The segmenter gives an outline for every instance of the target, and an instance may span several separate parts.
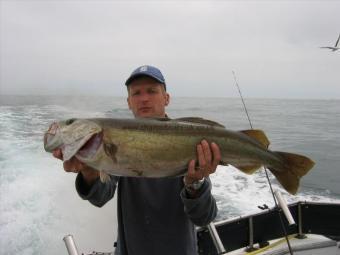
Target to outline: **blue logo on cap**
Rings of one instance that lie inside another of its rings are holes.
[[[147,66],[144,66],[140,67],[140,72],[146,72],[148,68]]]

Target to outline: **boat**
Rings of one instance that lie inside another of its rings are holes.
[[[265,255],[283,255],[287,254],[304,255],[340,255],[340,203],[327,202],[316,202],[300,201],[286,205],[293,219],[286,218],[284,212],[285,212],[284,205],[280,204],[272,208],[265,205],[259,207],[262,211],[252,214],[237,217],[212,223],[205,227],[197,227],[198,249],[200,255]],[[64,239],[69,255],[86,255],[83,253],[79,253],[72,236],[67,234]],[[113,255],[113,252],[94,252],[85,254],[88,255]]]
[[[245,254],[252,255],[258,254],[265,255],[297,254],[310,255],[321,255],[340,254],[340,203],[334,203],[310,202],[305,201],[293,203],[287,206],[296,224],[289,225],[288,220],[283,215],[282,211],[279,207],[269,208],[263,208],[264,210],[258,213],[217,222],[213,224],[218,235],[213,234],[214,229],[202,228],[198,229],[198,240],[199,254],[210,255],[220,254],[237,255],[241,255]],[[289,247],[287,243],[287,238],[289,241]],[[284,228],[282,227],[281,220],[283,224]]]

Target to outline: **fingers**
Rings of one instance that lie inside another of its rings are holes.
[[[211,143],[211,145],[205,140],[203,140],[197,147],[198,160],[199,164],[199,168],[203,171],[203,176],[207,178],[210,174],[215,172],[218,165],[221,159],[221,154],[218,145],[215,143]]]
[[[63,158],[62,152],[61,149],[57,149],[53,151],[53,155],[54,157],[59,159],[62,160]]]
[[[199,174],[203,177],[200,178],[207,177],[207,174],[209,165],[208,158],[206,158],[207,151],[206,150],[204,142],[200,143],[202,144],[197,145],[197,153],[199,166],[196,170],[197,174]]]
[[[218,165],[221,160],[221,155],[220,150],[217,144],[212,142],[210,146],[206,140],[202,140],[202,142],[201,143],[197,145],[197,149],[198,167],[195,167],[195,160],[192,160],[189,162],[187,175],[186,176],[186,180],[190,183],[194,182],[195,181],[200,180],[204,177],[208,177],[211,174],[215,172]]]
[[[185,178],[185,183],[190,184],[198,180],[201,180],[203,177],[201,172],[196,170],[196,162],[195,160],[191,160],[189,163],[188,168],[187,174],[186,174],[184,178]]]
[[[204,139],[201,143],[201,145],[203,153],[203,161],[202,161],[205,165],[205,166],[210,164],[212,160],[212,155],[209,143],[205,140]]]
[[[63,165],[66,172],[72,172],[77,173],[84,170],[85,166],[85,165],[76,158],[74,157],[73,156],[70,160],[64,161]]]
[[[80,162],[77,158],[73,157],[69,160],[67,160],[63,162],[63,166],[65,171],[68,172],[73,172],[77,173],[83,170],[84,170],[85,166],[84,164]],[[55,149],[52,154],[56,158],[63,160],[62,150],[59,148],[57,149]]]
[[[99,178],[100,173],[96,170],[79,161],[76,157],[72,157],[70,160],[64,161],[63,166],[64,166],[64,170],[67,172],[81,173],[83,177],[83,178],[88,185],[92,185],[97,178]]]
[[[191,160],[189,163],[187,176],[188,176],[189,179],[191,179],[195,178],[196,173],[195,166],[195,160]]]
[[[213,142],[212,144],[211,142],[211,148],[213,155],[212,168],[214,173],[216,171],[217,167],[221,161],[221,159],[222,159],[220,150],[217,144]]]
[[[197,147],[197,153],[198,157],[199,167],[202,171],[202,175],[205,177],[208,177],[210,172],[212,157],[212,156],[209,144],[206,140],[203,140]]]
[[[88,185],[92,185],[94,181],[98,178],[99,178],[99,171],[96,170],[79,161],[76,157],[73,157],[69,160],[67,160],[63,162],[63,166],[65,171],[68,172],[80,173],[81,172],[83,177],[85,181]],[[63,160],[62,150],[61,149],[57,149],[53,151],[53,156],[59,159]],[[193,165],[193,169],[194,171],[195,162],[194,160]]]

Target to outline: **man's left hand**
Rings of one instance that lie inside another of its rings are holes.
[[[221,155],[220,150],[217,144],[213,142],[209,146],[209,144],[206,140],[202,140],[197,146],[198,167],[196,167],[196,160],[192,160],[189,162],[188,171],[184,178],[185,184],[191,184],[204,178],[215,172],[218,165],[221,160]]]

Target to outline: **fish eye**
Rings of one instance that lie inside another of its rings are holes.
[[[65,124],[68,125],[72,124],[76,119],[77,118],[72,118],[67,120],[66,120]]]

